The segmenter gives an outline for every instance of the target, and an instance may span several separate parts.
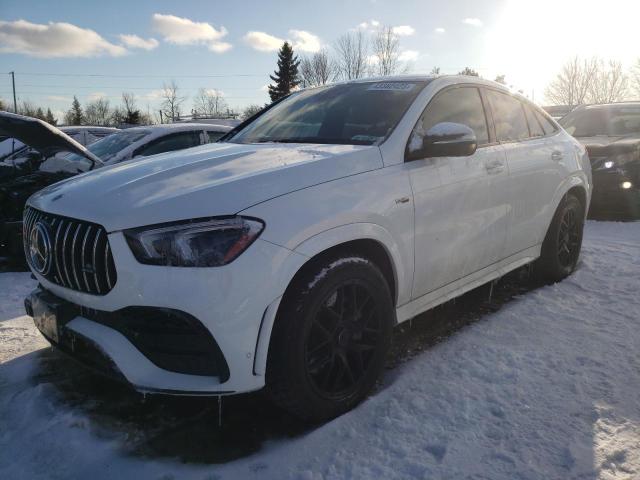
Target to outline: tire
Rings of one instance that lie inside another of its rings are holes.
[[[321,422],[331,419],[351,409],[364,399],[374,386],[382,370],[390,344],[395,315],[388,283],[376,265],[363,256],[344,254],[313,262],[298,275],[286,292],[277,315],[270,344],[266,380],[268,392],[275,403],[304,421]]]
[[[550,283],[557,282],[565,278],[575,270],[578,261],[582,243],[584,223],[584,209],[578,198],[572,194],[567,194],[555,213],[542,245],[541,254],[535,266],[538,276],[543,280]]]

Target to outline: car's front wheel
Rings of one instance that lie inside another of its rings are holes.
[[[584,223],[584,209],[579,199],[574,195],[570,193],[565,196],[555,213],[548,231],[542,245],[541,255],[536,264],[536,270],[543,279],[550,282],[556,282],[568,276],[575,270],[579,257],[582,243]]]
[[[394,314],[390,290],[385,278],[375,264],[360,255],[340,255],[315,262],[296,278],[285,294],[275,323],[270,347],[267,374],[267,387],[274,401],[282,407],[304,420],[316,422],[328,420],[349,410],[366,397],[373,387],[381,372],[390,343]]]

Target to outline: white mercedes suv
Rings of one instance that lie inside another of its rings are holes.
[[[371,390],[382,369],[394,325],[535,260],[537,272],[554,282],[573,272],[579,258],[584,220],[591,196],[590,164],[584,148],[535,105],[492,82],[466,76],[410,76],[356,81],[303,90],[282,99],[231,131],[218,143],[110,166],[51,185],[29,198],[24,217],[25,254],[40,285],[24,303],[43,335],[52,343],[85,363],[126,381],[139,391],[187,395],[227,395],[267,388],[276,402],[305,420],[322,421],[354,407]]]

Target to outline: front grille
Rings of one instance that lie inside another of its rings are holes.
[[[116,269],[105,229],[99,225],[43,212],[27,206],[24,213],[23,229],[24,247],[27,260],[34,269],[39,270],[33,263],[30,253],[30,234],[39,222],[45,224],[48,229],[50,241],[50,263],[47,269],[41,273],[48,280],[58,285],[81,292],[97,295],[104,295],[111,291],[115,284],[117,279]]]

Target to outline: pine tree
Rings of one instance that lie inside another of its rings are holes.
[[[50,124],[50,125],[55,126],[57,125],[57,121],[51,111],[50,108],[48,108],[45,117],[45,121]]]
[[[66,112],[65,117],[65,123],[68,125],[82,125],[84,118],[84,114],[81,107],[80,103],[75,95],[70,110]]]
[[[269,95],[273,102],[284,96],[289,94],[293,89],[299,85],[298,67],[300,62],[294,54],[292,47],[288,42],[285,42],[278,53],[278,68],[270,78],[276,84],[268,86]]]
[[[41,120],[45,120],[45,116],[44,112],[41,107],[38,107],[35,114],[35,118],[37,118]]]

